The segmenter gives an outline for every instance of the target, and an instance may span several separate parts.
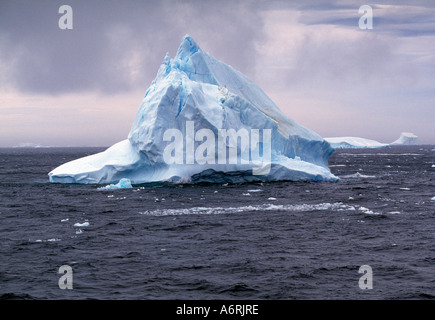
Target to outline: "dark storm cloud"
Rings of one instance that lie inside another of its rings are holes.
[[[258,9],[252,1],[98,1],[56,0],[46,1],[15,1],[0,2],[0,86],[10,86],[23,92],[50,94],[55,95],[59,94],[89,91],[99,91],[106,94],[115,94],[143,87],[144,91],[154,77],[167,51],[173,56],[183,36],[189,34],[194,37],[203,49],[210,52],[219,59],[235,66],[248,75],[255,59],[254,50],[255,41],[261,36],[262,27]],[[58,13],[59,6],[69,4],[73,10],[73,30],[61,30],[58,26],[58,19],[63,15]]]

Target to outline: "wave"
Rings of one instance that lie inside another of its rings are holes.
[[[164,216],[183,215],[198,214],[196,215],[204,214],[208,215],[213,214],[241,213],[245,212],[268,211],[300,212],[321,211],[355,211],[355,207],[338,202],[338,203],[303,204],[295,205],[283,205],[267,204],[232,207],[197,207],[177,209],[166,209],[148,210],[143,212],[139,212],[139,214],[153,216]]]
[[[343,179],[350,178],[376,178],[376,176],[366,175],[361,174],[358,172],[357,172],[354,174],[347,175],[341,176],[339,177],[341,178],[345,178]]]

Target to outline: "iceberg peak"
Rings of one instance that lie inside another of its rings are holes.
[[[185,35],[177,51],[176,58],[183,61],[187,61],[190,57],[201,49],[194,39],[189,35]]]

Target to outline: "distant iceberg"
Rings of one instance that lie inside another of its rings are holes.
[[[406,132],[402,132],[399,138],[390,144],[393,145],[417,145],[418,143],[418,137],[412,133]]]
[[[333,175],[328,167],[328,159],[334,150],[322,137],[287,117],[254,82],[230,66],[219,61],[201,49],[192,37],[185,35],[173,60],[167,53],[154,80],[144,96],[127,139],[116,144],[105,151],[66,163],[49,172],[50,183],[113,184],[126,177],[133,184],[160,182],[192,183],[201,182],[228,183],[287,180],[322,181],[338,181],[337,177]]]
[[[338,149],[359,148],[384,148],[389,146],[389,144],[381,143],[377,141],[369,139],[362,138],[356,137],[332,137],[330,138],[325,138],[325,140],[329,142],[334,149]]]
[[[13,146],[13,148],[50,148],[49,146],[45,146],[40,144],[28,142],[24,142]]]
[[[418,137],[412,133],[402,132],[400,136],[397,140],[392,143],[382,143],[375,140],[368,139],[364,138],[354,137],[328,137],[324,139],[330,143],[332,148],[337,149],[365,148],[383,148],[395,145],[418,145]]]

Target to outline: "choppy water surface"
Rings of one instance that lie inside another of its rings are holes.
[[[435,146],[414,146],[367,150],[337,150],[330,159],[331,170],[342,179],[337,183],[288,182],[234,185],[135,186],[131,189],[101,191],[94,185],[64,185],[48,183],[47,173],[61,163],[103,150],[92,148],[0,149],[0,297],[24,299],[330,299],[423,299],[435,297],[435,224],[435,161]],[[67,264],[73,269],[73,289],[60,290],[58,268]],[[361,265],[370,265],[373,272],[373,289],[363,290],[358,286]]]

